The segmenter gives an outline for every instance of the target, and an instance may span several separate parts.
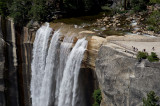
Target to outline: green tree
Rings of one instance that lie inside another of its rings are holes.
[[[149,26],[148,29],[149,30],[156,31],[154,32],[159,32],[160,26],[160,10],[156,10],[154,11],[147,17],[146,22]]]
[[[47,11],[46,0],[33,0],[33,4],[30,11],[29,12],[30,18],[38,21],[45,21],[45,19],[47,15],[47,13],[46,15]]]
[[[147,9],[147,5],[149,2],[149,0],[131,0],[131,6],[135,12],[143,11]]]
[[[128,9],[127,8],[127,0],[124,0],[124,10]]]
[[[31,7],[31,3],[32,5],[31,0],[14,0],[12,3],[11,7],[9,8],[10,12],[10,15],[14,20],[16,24],[26,24],[23,22],[28,22],[26,21],[30,18],[29,17],[28,13]]]
[[[156,53],[152,52],[150,53],[152,54],[147,57],[150,62],[154,62],[159,61],[159,59]]]
[[[159,97],[157,96],[156,95],[154,91],[151,91],[147,94],[147,98],[143,98],[143,106],[159,106],[158,101],[159,101]]]
[[[147,59],[148,53],[144,52],[140,52],[140,50],[137,55],[137,59],[141,60],[142,59]]]
[[[8,8],[7,7],[7,1],[5,0],[0,0],[0,15],[2,16],[6,16]]]
[[[94,98],[94,102],[93,106],[100,106],[101,100],[102,100],[101,91],[100,89],[96,89],[98,90],[94,90],[93,97]]]

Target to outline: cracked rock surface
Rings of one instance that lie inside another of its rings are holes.
[[[98,54],[98,57],[96,61],[96,72],[100,86],[102,93],[103,101],[102,99],[101,106],[142,106],[142,101],[143,97],[145,97],[148,92],[152,90],[159,96],[160,96],[160,80],[159,82],[160,76],[160,63],[151,63],[146,60],[141,61],[143,62],[138,63],[137,59],[129,56],[125,54],[122,52],[120,52],[114,48],[106,45],[102,46]]]

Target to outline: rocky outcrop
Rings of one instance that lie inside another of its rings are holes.
[[[5,93],[4,89],[5,91],[4,87],[5,89],[4,81],[4,77],[5,63],[4,48],[5,42],[3,38],[2,32],[1,28],[2,30],[1,25],[0,23],[0,106],[5,106],[6,104],[5,97]]]
[[[35,31],[33,32],[28,30],[28,28],[17,28],[15,31],[15,27],[12,19],[2,19],[4,20],[0,20],[1,24],[0,22],[0,106],[18,106],[20,105],[25,106],[29,106],[31,105],[30,100],[30,82],[31,64],[32,50],[32,46],[34,39],[35,35]]]
[[[87,49],[84,55],[83,63],[82,64],[82,68],[92,68],[90,69],[95,70],[95,61],[98,54],[98,51],[99,49],[105,41],[107,39],[97,36],[93,36],[97,34],[96,33],[92,31],[82,29],[74,28],[74,26],[72,25],[68,25],[61,23],[53,23],[52,22],[51,27],[55,30],[61,29],[61,35],[62,33],[61,37],[62,35],[61,39],[63,39],[65,35],[66,36],[75,36],[74,40],[74,44],[77,40],[78,39],[85,37],[86,37],[87,41],[88,39],[88,44]]]
[[[2,97],[2,103],[1,101],[2,106],[4,105],[15,106],[19,106],[19,95],[18,80],[17,63],[17,59],[16,42],[15,29],[13,21],[10,19],[2,19],[2,17],[0,21],[1,26],[0,31],[1,29],[1,34],[0,39],[1,47],[1,58],[0,56],[1,62],[0,61],[1,66],[0,73],[1,79],[0,77],[1,83],[0,88],[1,94],[3,94],[5,95],[0,97]]]
[[[121,48],[110,46],[110,44],[105,44],[107,45],[104,45],[100,48],[96,62],[96,71],[99,83],[102,93],[103,99],[101,105],[102,106],[142,106],[142,101],[143,97],[145,97],[148,92],[152,90],[159,96],[160,96],[159,90],[160,90],[159,84],[160,84],[159,80],[160,78],[160,63],[149,63],[149,62],[145,60],[141,62],[139,62],[134,58],[118,50]]]
[[[20,63],[22,67],[21,69],[22,73],[23,81],[24,97],[24,105],[27,106],[31,106],[31,101],[30,97],[31,97],[30,93],[30,89],[31,73],[31,68],[32,56],[32,52],[33,44],[35,36],[36,31],[31,31],[26,27],[23,28],[23,33],[22,33],[20,38],[19,38],[21,42],[20,41],[21,55],[21,63]]]

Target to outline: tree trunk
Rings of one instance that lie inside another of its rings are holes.
[[[124,0],[124,10],[128,9],[127,8],[127,0]]]

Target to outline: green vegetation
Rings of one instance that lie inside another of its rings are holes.
[[[5,17],[9,16],[13,18],[14,18],[15,23],[20,23],[26,25],[30,20],[37,21],[43,21],[41,22],[47,21],[51,21],[60,14],[60,16],[64,16],[67,18],[83,16],[94,15],[93,17],[101,11],[106,12],[108,13],[106,14],[111,14],[110,11],[112,11],[112,15],[116,13],[120,13],[121,14],[129,12],[131,10],[133,10],[133,12],[145,11],[147,6],[150,5],[157,3],[160,3],[160,0],[120,0],[119,3],[115,3],[111,0],[0,0],[0,15]],[[159,10],[155,10],[151,15],[148,15],[147,22],[149,24],[148,29],[156,32],[160,29],[159,22],[160,13]],[[114,7],[114,4],[118,4],[116,5]],[[86,19],[82,19],[82,21],[84,20]]]
[[[54,3],[47,4],[48,0],[0,0],[0,15],[5,16],[5,17],[9,16],[13,18],[16,24],[22,24],[22,25],[27,23],[29,20],[42,21],[50,21],[48,20],[52,17],[51,13],[55,11],[53,4]],[[50,15],[50,17],[47,16]]]
[[[137,57],[138,60],[145,59],[147,59],[148,55],[148,53],[144,52],[138,52]]]
[[[29,11],[29,14],[32,19],[39,21],[45,21],[45,17],[47,17],[47,13],[46,15],[47,11],[47,5],[45,5],[46,1],[47,0],[33,0],[33,5]]]
[[[157,11],[154,11],[150,14],[152,15],[149,15],[147,19],[147,23],[149,26],[147,29],[152,31],[159,32],[160,26],[160,10],[155,10]]]
[[[151,51],[151,55],[147,55],[149,54],[146,52],[138,52],[137,57],[138,60],[147,59],[151,62],[158,62],[159,60],[159,59],[156,53],[152,52]]]
[[[5,16],[5,17],[9,15],[10,16],[13,18],[16,23],[26,22],[26,24],[29,20],[42,21],[48,21],[52,20],[52,17],[56,14],[57,10],[59,12],[67,13],[69,15],[67,16],[74,15],[85,15],[85,13],[98,13],[100,10],[100,8],[104,1],[102,0],[64,0],[55,0],[51,1],[47,0],[0,0],[0,15]]]
[[[94,102],[93,106],[100,106],[101,100],[102,100],[101,91],[100,89],[96,89],[98,90],[94,90],[93,97],[94,98]]]
[[[146,58],[151,62],[155,62],[159,61],[159,59],[156,53],[152,52],[151,55],[150,55]]]
[[[7,7],[6,0],[0,0],[0,13],[3,17],[4,16],[7,14]]]
[[[28,12],[30,10],[31,6],[31,1],[29,0],[14,0],[12,3],[11,7],[9,9],[10,15],[14,20],[17,24],[18,23],[22,24],[24,22],[22,21],[27,21],[29,19]]]
[[[143,98],[143,106],[159,106],[158,101],[159,101],[159,97],[157,96],[156,95],[154,91],[151,91],[147,94],[147,98]]]
[[[134,11],[137,12],[146,10],[147,6],[147,5],[149,2],[149,0],[131,0],[131,5]]]
[[[160,3],[160,0],[150,0],[150,3]]]

